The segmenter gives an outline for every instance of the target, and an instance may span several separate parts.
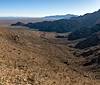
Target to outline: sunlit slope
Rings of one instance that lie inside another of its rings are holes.
[[[0,28],[0,84],[3,85],[99,85],[99,81],[98,83],[97,81],[84,75],[74,69],[76,67],[72,66],[72,67],[69,65],[73,65],[78,58],[75,58],[70,51],[70,48],[62,44],[57,43],[60,42],[53,37],[57,34],[55,33],[47,33],[32,31],[21,29],[14,29],[4,28]],[[58,42],[56,43],[55,43],[56,41]],[[76,64],[78,62],[77,60]]]

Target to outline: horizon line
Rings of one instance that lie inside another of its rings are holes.
[[[93,13],[99,11],[100,9],[99,10],[92,12],[90,12],[82,14],[74,14],[70,13],[62,14],[54,14],[41,16],[24,16],[20,15],[16,16],[17,15],[13,15],[5,16],[7,15],[3,16],[5,15],[0,15],[0,18],[4,18],[2,17],[6,18],[6,17],[10,18],[8,17],[17,18],[42,18],[52,16],[59,16],[63,15],[61,16],[66,15],[71,15],[82,16],[89,13]]]
[[[0,15],[0,17],[10,17],[14,18],[12,17],[17,18],[22,18],[20,17],[27,18],[41,18],[51,16],[59,16],[63,15],[61,16],[66,15],[72,15],[81,16],[85,14],[80,14],[81,15],[77,14],[67,13],[69,14],[54,14],[50,15],[38,16],[27,16],[17,15],[19,16],[14,15],[6,16],[7,15],[3,16],[5,15]],[[84,13],[86,14],[88,13]]]

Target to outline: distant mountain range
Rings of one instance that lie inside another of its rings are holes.
[[[12,26],[25,26],[30,28],[31,29],[38,29],[39,31],[54,32],[64,33],[65,32],[71,32],[68,36],[68,40],[72,40],[85,39],[81,41],[76,44],[75,48],[83,49],[86,48],[100,44],[100,38],[99,40],[100,36],[100,10],[97,11],[93,13],[88,13],[82,16],[77,17],[73,17],[70,19],[64,19],[53,21],[46,21],[35,23],[28,23],[26,24],[19,22],[15,24],[12,24]]]
[[[11,24],[19,22],[26,23],[33,22],[31,23],[42,22],[45,20],[41,18],[37,18],[27,17],[0,17],[0,25],[4,25],[2,24],[7,25],[11,25]]]
[[[77,15],[69,14],[65,15],[61,15],[49,16],[43,17],[43,19],[51,20],[55,20],[66,19],[71,19],[73,17],[79,17]]]
[[[77,17],[77,15],[73,15],[69,14],[67,15],[58,15],[54,16],[40,17],[0,17],[0,25],[10,25],[10,24],[19,22],[26,23],[32,22],[33,23],[41,22],[46,21],[53,21],[63,19],[69,19],[73,17]]]
[[[53,21],[46,21],[34,23],[30,23],[24,24],[24,26],[28,27],[32,29],[37,29],[41,31],[54,32],[72,32],[77,30],[81,28],[83,29],[84,28],[88,28],[92,27],[96,24],[100,23],[100,10],[97,11],[93,13],[89,13],[82,16],[77,17],[73,17],[70,19],[64,19]],[[18,23],[14,24],[11,25],[19,26],[18,25]],[[21,25],[23,26],[23,24]]]

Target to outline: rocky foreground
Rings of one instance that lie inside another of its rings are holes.
[[[94,73],[90,71],[87,71],[86,68],[83,67],[83,65],[86,61],[87,60],[83,57],[77,57],[73,55],[73,51],[74,49],[68,47],[66,43],[63,44],[63,41],[61,44],[61,39],[57,39],[54,37],[58,34],[54,33],[46,33],[26,30],[24,29],[16,29],[4,28],[0,28],[0,85],[100,85],[100,80],[96,78]]]

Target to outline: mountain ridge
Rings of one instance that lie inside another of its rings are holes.
[[[45,19],[55,20],[66,19],[71,19],[73,17],[78,17],[78,15],[68,14],[64,15],[56,15],[43,17]]]
[[[30,28],[31,29],[37,29],[41,31],[54,32],[71,32],[84,27],[91,27],[95,25],[95,23],[96,25],[98,21],[99,23],[100,17],[100,10],[92,13],[90,13],[86,14],[82,16],[77,17],[69,19],[70,20],[64,19],[53,21],[47,21],[36,23],[28,23],[23,26],[25,26]],[[15,26],[17,26],[16,23]]]

